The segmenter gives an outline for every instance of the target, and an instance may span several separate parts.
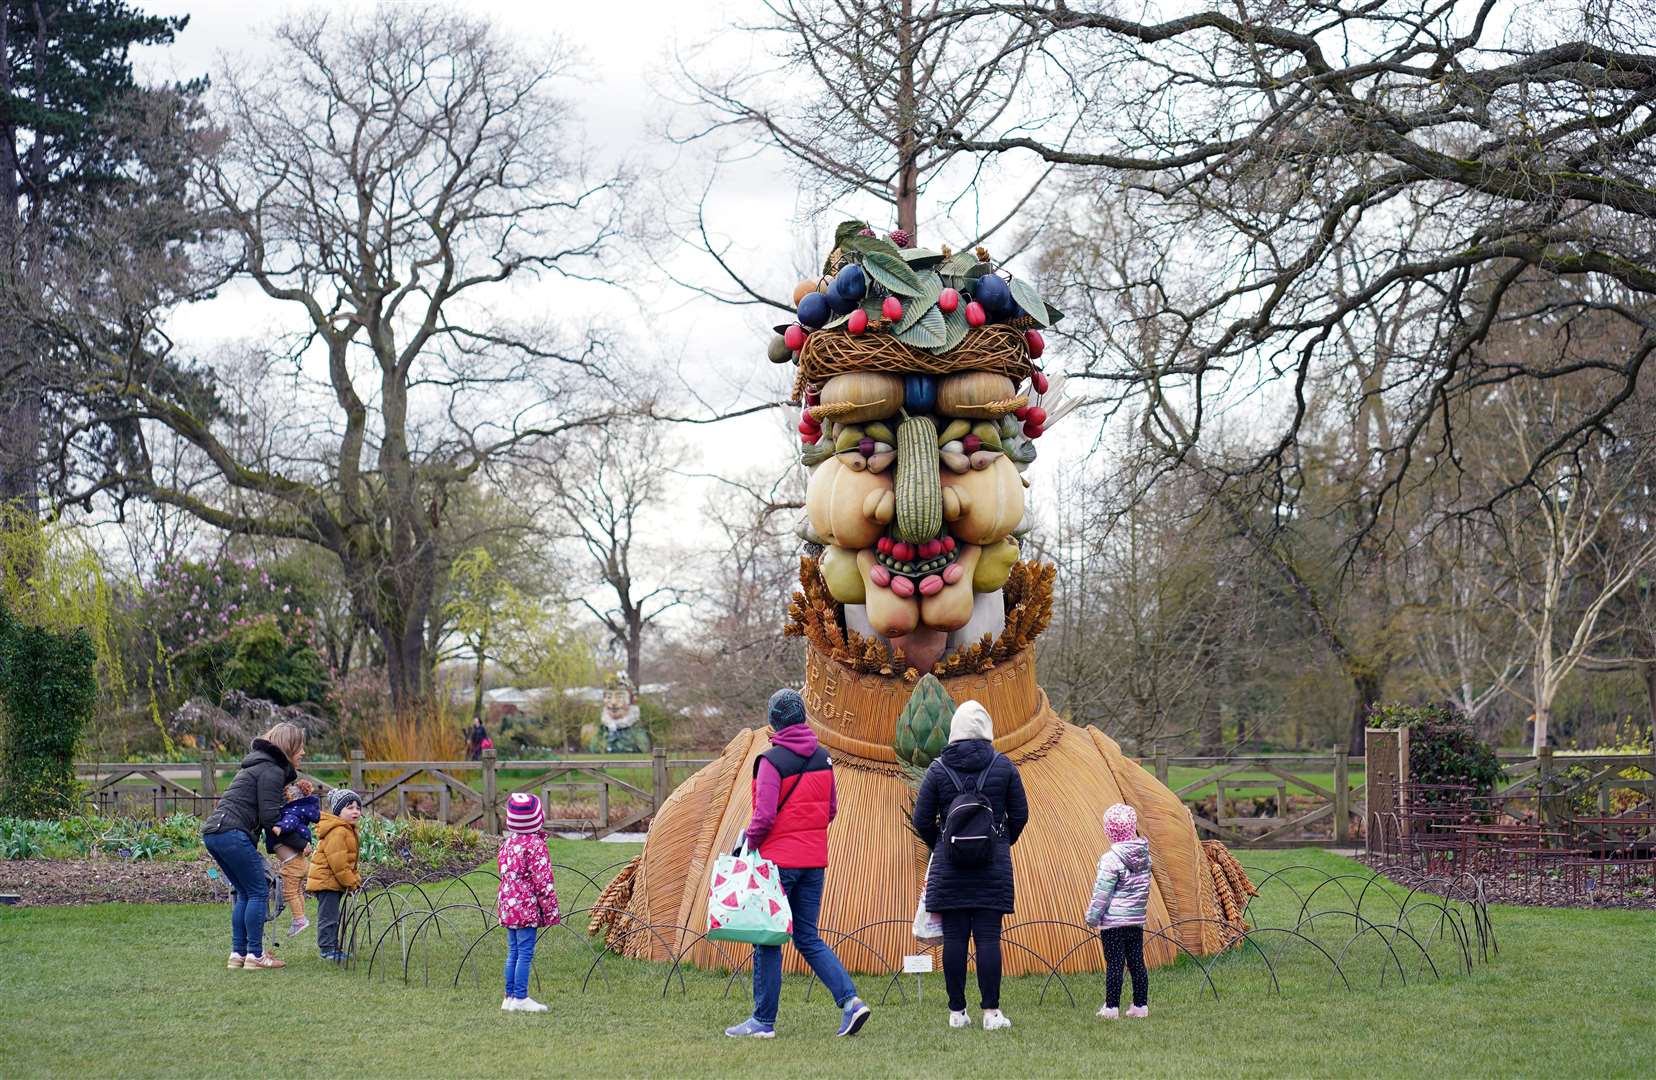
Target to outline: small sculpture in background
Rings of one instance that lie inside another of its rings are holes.
[[[626,674],[618,673],[606,680],[598,725],[594,731],[589,747],[593,752],[616,753],[646,753],[652,748],[648,730],[642,722],[636,689]]]

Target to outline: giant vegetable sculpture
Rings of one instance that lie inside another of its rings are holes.
[[[922,884],[927,852],[906,825],[917,776],[945,744],[954,704],[975,697],[993,715],[996,747],[1019,764],[1030,803],[1030,822],[1014,852],[1019,930],[1005,960],[1008,973],[1099,967],[1103,957],[1077,930],[1106,840],[1101,812],[1117,800],[1134,805],[1153,852],[1153,888],[1147,958],[1169,963],[1179,949],[1207,955],[1235,941],[1245,878],[1217,844],[1202,845],[1181,801],[1097,729],[1071,726],[1056,715],[1036,681],[1033,642],[1050,621],[1054,567],[1020,560],[1019,538],[1027,529],[1023,471],[1035,457],[1035,442],[1074,405],[1038,367],[1045,345],[1040,331],[1062,318],[1028,282],[1005,274],[982,248],[960,253],[913,248],[905,234],[876,235],[859,221],[842,224],[822,278],[797,287],[798,323],[779,328],[768,354],[775,363],[795,362],[803,462],[809,467],[800,578],[786,631],[809,642],[804,693],[810,724],[833,755],[840,795],[822,911],[824,928],[858,935],[837,950],[852,969],[878,970],[914,947],[908,927]],[[769,746],[766,728],[741,732],[716,760],[677,789],[656,817],[642,854],[607,887],[592,923],[628,954],[718,965],[722,955],[694,932],[706,924],[706,866],[733,843],[750,816],[749,782],[755,757]]]

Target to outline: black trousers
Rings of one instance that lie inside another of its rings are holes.
[[[1134,1007],[1145,1007],[1148,1003],[1148,977],[1143,955],[1143,926],[1126,926],[1102,929],[1099,933],[1107,962],[1105,1006],[1117,1009],[1120,1004],[1124,969],[1131,974]]]
[[[326,954],[340,951],[339,936],[341,904],[344,893],[336,890],[321,890],[313,894],[317,899],[317,941],[320,953]]]
[[[939,912],[943,930],[943,961],[944,977],[950,1011],[963,1011],[966,1007],[965,985],[969,937],[974,945],[978,986],[983,1010],[998,1009],[1002,969],[1001,942],[1002,912],[985,909],[964,909]]]

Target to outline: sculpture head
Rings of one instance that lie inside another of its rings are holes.
[[[629,679],[623,674],[617,674],[606,681],[602,699],[604,713],[612,719],[620,719],[626,716],[635,703],[636,695]]]
[[[1027,530],[1023,470],[1036,457],[1034,444],[1057,413],[1050,406],[1051,384],[1035,365],[1045,346],[1039,330],[1060,318],[1025,281],[1006,278],[981,247],[970,254],[903,249],[851,221],[841,226],[821,280],[799,285],[800,325],[780,329],[783,360],[797,352],[796,394],[803,406],[802,459],[810,469],[802,534],[848,630],[878,637],[921,673],[1002,628],[1005,616],[1003,589],[1019,556],[1018,538]]]

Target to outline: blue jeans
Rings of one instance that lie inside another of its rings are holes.
[[[207,835],[203,838],[204,845],[228,879],[233,889],[232,924],[232,952],[243,955],[261,956],[268,898],[267,867],[252,838],[243,831],[231,830]]]
[[[506,928],[508,948],[504,971],[506,997],[521,999],[528,997],[528,986],[538,931],[535,927]]]
[[[794,945],[837,1004],[842,1007],[856,995],[855,986],[837,956],[819,937],[818,924],[825,874],[824,868],[783,868],[780,872],[780,883],[792,910]],[[780,945],[756,945],[753,958],[754,1019],[773,1026],[777,1016],[782,980],[782,950]]]

